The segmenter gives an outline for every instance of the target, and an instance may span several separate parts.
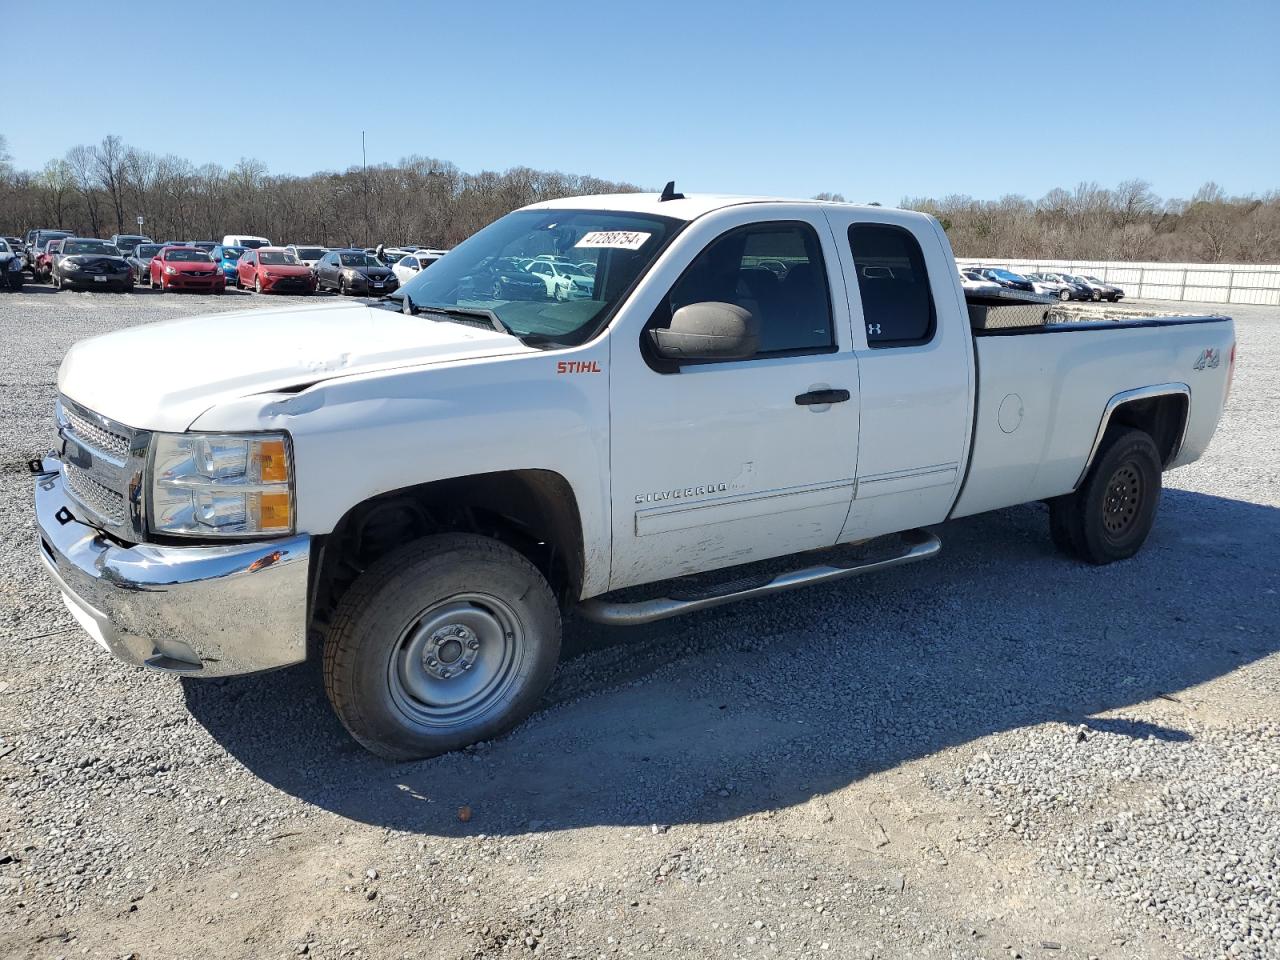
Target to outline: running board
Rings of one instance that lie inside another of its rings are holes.
[[[679,579],[670,583],[667,596],[628,602],[610,601],[605,596],[587,599],[577,608],[584,617],[597,623],[626,626],[644,624],[737,601],[786,591],[814,584],[830,582],[931,558],[941,550],[941,540],[931,532],[918,528],[895,535],[889,549],[844,562],[824,563],[774,575],[741,578],[728,582],[695,589],[681,588]],[[869,547],[879,546],[880,540],[865,545]]]

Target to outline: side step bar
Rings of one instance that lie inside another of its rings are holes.
[[[896,535],[892,550],[845,563],[824,563],[767,577],[747,578],[696,590],[680,589],[678,581],[673,581],[668,589],[673,596],[627,602],[609,601],[605,596],[587,599],[577,608],[583,616],[595,622],[610,625],[638,625],[710,608],[740,600],[768,595],[819,583],[824,583],[873,572],[934,557],[941,550],[941,540],[934,534],[921,528]]]

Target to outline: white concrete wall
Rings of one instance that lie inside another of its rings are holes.
[[[1015,272],[1057,272],[1091,275],[1124,288],[1126,297],[1135,298],[1280,306],[1280,264],[1229,264],[1039,260],[987,258],[957,258],[957,263],[964,267],[982,266],[1006,268]]]

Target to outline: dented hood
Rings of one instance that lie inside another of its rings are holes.
[[[403,314],[389,309],[348,302],[325,305],[223,313],[156,323],[99,336],[75,344],[63,360],[58,375],[58,391],[88,408],[133,428],[181,432],[210,407],[248,395],[289,389],[341,376],[420,365],[535,352],[513,336],[486,329]]]

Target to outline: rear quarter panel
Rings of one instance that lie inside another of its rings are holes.
[[[1154,327],[1085,329],[975,337],[978,373],[977,405],[973,454],[966,483],[951,515],[958,517],[1064,494],[1076,489],[1111,398],[1125,391],[1158,384],[1186,384],[1190,393],[1189,418],[1182,446],[1170,467],[1188,464],[1201,456],[1210,442],[1225,403],[1231,349],[1235,339],[1233,323],[1226,320],[1208,323],[1188,323]],[[1219,364],[1197,369],[1197,362],[1207,348],[1217,352]]]

